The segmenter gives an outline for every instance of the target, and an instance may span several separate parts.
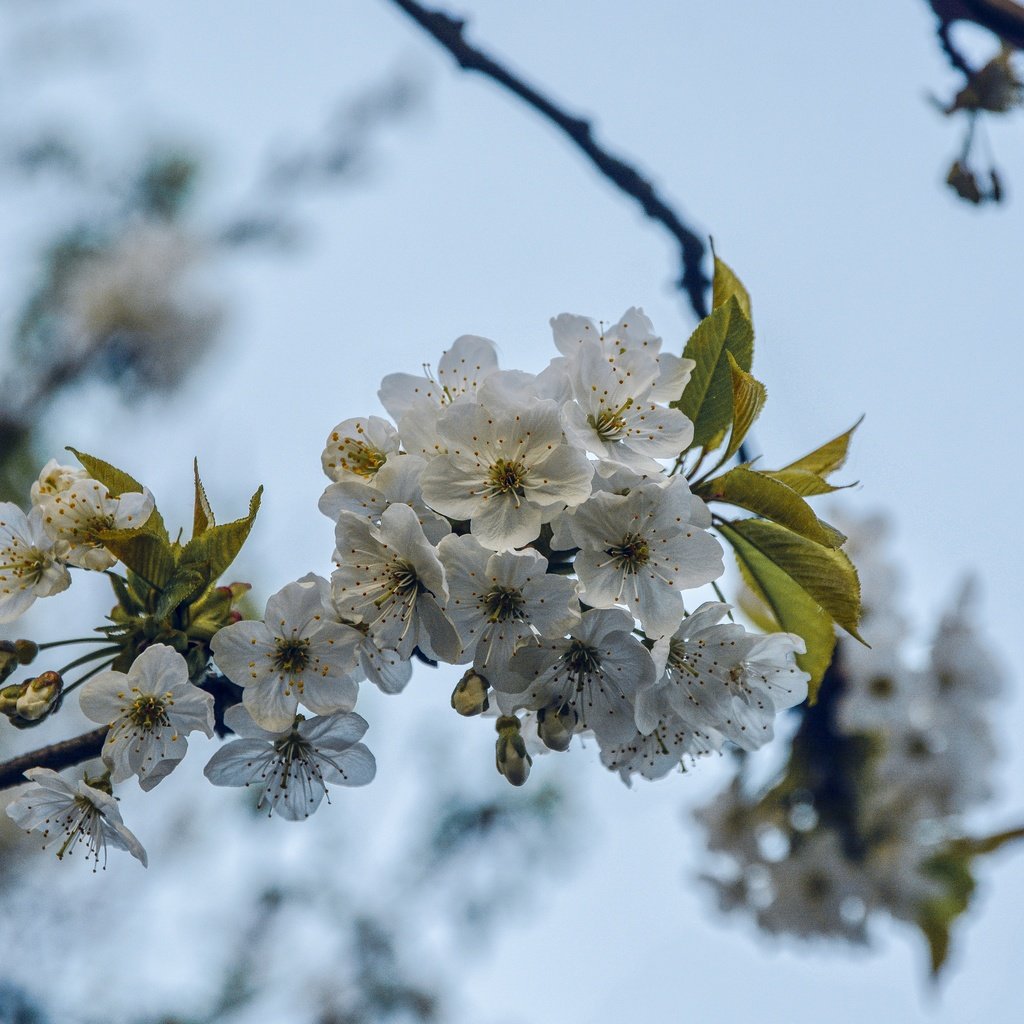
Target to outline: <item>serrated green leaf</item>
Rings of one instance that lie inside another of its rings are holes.
[[[785,527],[763,519],[744,519],[720,525],[720,529],[735,548],[739,542],[750,555],[744,559],[749,564],[758,557],[771,563],[788,576],[839,625],[857,639],[861,639],[857,631],[860,612],[860,588],[856,570],[844,552],[826,547],[797,534]]]
[[[846,539],[845,535],[819,520],[802,496],[784,484],[755,470],[739,466],[694,488],[694,492],[706,501],[721,501],[747,510],[781,525],[827,548],[840,548]]]
[[[112,573],[107,573],[119,605],[128,613],[134,615],[139,614],[145,610],[144,604],[140,601],[135,593],[120,576]]]
[[[784,484],[801,495],[807,497],[831,493],[838,490],[854,486],[854,484],[842,485],[832,485],[817,474],[807,470],[784,469],[775,471],[762,471],[763,475]]]
[[[713,288],[713,309],[723,305],[731,298],[735,297],[740,307],[748,319],[752,321],[751,302],[749,294],[737,276],[728,265],[715,254],[714,259]]]
[[[111,497],[117,497],[126,492],[143,492],[144,488],[141,483],[123,471],[102,460],[67,446],[66,450],[72,452],[85,468],[92,478],[105,485]]]
[[[733,407],[732,430],[729,443],[724,456],[724,461],[728,461],[739,449],[753,424],[758,417],[766,401],[767,393],[765,385],[740,367],[732,353],[727,351],[727,357],[731,374]]]
[[[863,415],[850,429],[799,459],[783,467],[781,471],[805,471],[825,477],[842,467],[846,460],[850,441],[853,434],[863,420]]]
[[[92,478],[105,485],[110,497],[118,497],[124,493],[143,493],[146,489],[140,482],[125,472],[102,460],[67,445],[66,450],[70,451],[80,461]],[[156,507],[141,528],[165,540],[169,539],[163,519]]]
[[[731,353],[739,368],[749,373],[753,354],[753,326],[734,295],[699,323],[687,343],[683,356],[694,360],[695,367],[680,399],[672,404],[694,423],[694,445],[710,449],[709,442],[728,428],[733,417],[732,376],[727,355]]]
[[[206,588],[208,583],[203,573],[189,567],[180,567],[164,589],[155,607],[154,614],[159,620],[169,616],[174,609],[184,602],[188,602]]]
[[[157,589],[162,589],[173,576],[175,569],[175,560],[169,544],[165,539],[143,528],[132,530],[107,530],[98,535],[104,546],[138,576]]]
[[[194,461],[194,476],[195,492],[193,538],[199,536],[209,528],[215,525],[215,518],[200,478],[197,457]]]
[[[778,628],[802,636],[806,646],[806,653],[797,656],[798,665],[810,675],[808,701],[814,704],[821,681],[831,661],[836,640],[833,619],[805,589],[774,561],[729,525],[719,525],[720,531],[733,548],[743,578],[755,597],[761,600],[774,617]],[[751,616],[757,624],[760,618]]]
[[[248,536],[258,511],[263,488],[261,486],[251,499],[248,516],[229,523],[208,528],[205,532],[189,541],[181,550],[178,561],[180,567],[189,567],[202,574],[207,583],[214,583],[234,560]]]

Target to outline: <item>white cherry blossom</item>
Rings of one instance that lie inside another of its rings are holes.
[[[56,459],[50,459],[43,468],[31,487],[31,500],[34,505],[38,505],[44,495],[50,495],[66,491],[75,483],[88,478],[88,473],[82,468],[59,464]]]
[[[483,547],[472,535],[446,537],[439,546],[439,556],[446,569],[450,597],[446,609],[458,632],[464,649],[461,661],[473,661],[475,669],[489,679],[506,670],[508,662],[517,648],[537,637],[552,638],[561,636],[579,621],[580,612],[574,583],[564,577],[546,574],[547,560],[533,551],[496,553]]]
[[[106,671],[89,680],[81,690],[80,705],[84,714],[94,722],[109,725],[101,756],[111,772],[111,780],[116,783],[137,775],[142,790],[150,790],[169,774],[187,752],[187,733],[198,730],[212,738],[214,727],[213,696],[190,683],[187,664],[183,656],[168,645],[156,644],[145,649],[134,661],[127,672]]]
[[[87,854],[98,868],[101,856],[105,867],[107,844],[125,850],[146,866],[147,853],[132,832],[125,826],[116,801],[110,794],[79,780],[74,786],[54,771],[46,768],[32,768],[24,773],[33,784],[7,807],[7,813],[20,828],[41,833],[44,839],[43,848],[47,848],[59,842],[58,859],[73,852],[79,844],[84,844]]]
[[[375,759],[366,746],[360,742],[367,729],[367,722],[355,713],[342,713],[308,719],[298,716],[287,729],[269,732],[256,724],[242,705],[236,705],[225,711],[225,724],[241,738],[227,743],[214,754],[203,772],[214,785],[255,787],[259,795],[257,806],[289,820],[307,819],[320,805],[327,793],[327,785],[362,786],[372,781],[376,772]]]
[[[568,637],[540,641],[538,645],[520,648],[510,661],[510,671],[494,681],[500,706],[506,711],[522,708],[533,710],[552,708],[576,717],[577,729],[592,729],[601,746],[622,744],[630,740],[636,732],[633,703],[638,689],[651,686],[655,677],[654,664],[648,651],[632,634],[633,619],[621,609],[586,611]]]
[[[28,515],[14,503],[0,502],[0,623],[10,622],[22,615],[37,598],[51,596],[66,589],[71,581],[67,568],[55,555],[53,541],[44,528],[41,509],[33,508]]]
[[[793,656],[804,651],[804,640],[794,634],[778,633],[765,636],[749,633],[740,624],[720,623],[730,606],[708,601],[684,619],[674,635],[656,641],[652,653],[659,670],[658,681],[637,696],[637,724],[643,734],[652,731],[661,715],[662,701],[700,730],[716,730],[745,750],[755,750],[773,737],[776,713],[805,699],[809,675],[797,667]]]
[[[384,377],[378,393],[381,403],[395,421],[400,422],[404,416],[415,409],[426,406],[438,410],[457,401],[475,402],[478,388],[499,366],[494,343],[488,339],[470,335],[458,337],[439,359],[436,378],[429,375],[429,367],[423,366],[428,375],[419,376],[395,372]]]
[[[641,351],[655,358],[659,367],[658,377],[649,397],[654,402],[672,402],[680,397],[695,365],[693,360],[661,352],[662,338],[654,333],[653,324],[640,307],[632,307],[610,328],[598,327],[590,318],[569,314],[561,314],[550,321],[556,346],[563,355],[571,358],[576,355],[582,345],[598,343],[606,355],[614,356],[629,351]]]
[[[381,514],[379,527],[361,516],[342,511],[335,533],[339,564],[332,576],[332,596],[339,616],[364,624],[377,647],[396,651],[402,659],[409,659],[415,648],[449,662],[457,661],[461,648],[456,630],[442,609],[448,598],[444,569],[432,545],[428,542],[414,510],[405,504],[392,504]]]
[[[390,456],[396,455],[400,447],[399,435],[394,426],[382,417],[368,416],[347,419],[338,424],[330,433],[321,456],[322,467],[325,474],[333,481],[356,480],[372,480]]]
[[[452,530],[446,519],[427,507],[423,500],[420,478],[427,462],[417,455],[403,455],[397,458],[389,459],[373,477],[372,484],[350,479],[328,485],[319,501],[319,510],[336,523],[343,511],[366,517],[377,526],[384,510],[391,504],[406,504],[413,508],[428,540],[435,545]]]
[[[649,703],[648,712],[657,715],[654,727],[645,734],[637,731],[633,738],[621,744],[602,748],[601,755],[602,763],[611,770],[616,771],[627,785],[631,785],[633,776],[638,775],[649,780],[659,779],[676,769],[684,767],[687,758],[694,760],[720,750],[723,743],[723,737],[713,729],[701,729],[679,715],[669,704],[663,690],[658,692],[653,706]]]
[[[424,471],[422,481],[424,500],[434,509],[456,520],[471,520],[471,531],[481,544],[494,550],[507,550],[526,545],[539,535],[541,525],[563,509],[581,504],[590,494],[593,468],[582,452],[566,444],[556,402],[536,399],[519,410],[491,409],[478,405],[456,405],[447,410],[438,420],[438,432],[448,452],[432,460]]]
[[[278,731],[291,725],[300,703],[318,715],[353,709],[359,690],[353,675],[357,660],[356,649],[362,638],[358,630],[335,621],[327,581],[311,573],[299,580],[289,584],[268,600],[263,621],[242,621],[222,628],[210,643],[218,666],[234,683],[243,688],[242,701],[254,719],[265,728]]]
[[[652,397],[659,372],[658,360],[645,352],[633,349],[609,356],[596,344],[584,344],[568,362],[575,400],[563,406],[566,435],[572,442],[599,457],[598,473],[610,473],[621,467],[643,474],[657,474],[662,468],[656,459],[676,457],[691,444],[694,425],[678,410],[659,405]]]
[[[626,604],[648,635],[654,639],[676,631],[683,614],[682,589],[691,589],[710,583],[724,573],[722,545],[709,533],[693,524],[693,507],[704,504],[692,496],[684,479],[675,477],[666,484],[650,483],[637,486],[624,495],[605,492],[594,495],[568,518],[568,528],[575,546],[579,548],[574,565],[583,587],[580,599],[595,608]]]
[[[144,525],[154,509],[154,500],[150,491],[123,493],[113,498],[105,485],[91,478],[72,478],[65,489],[40,494],[39,502],[44,528],[55,543],[55,552],[69,564],[101,572],[117,563],[116,557],[103,546],[102,532],[114,529],[134,529]]]

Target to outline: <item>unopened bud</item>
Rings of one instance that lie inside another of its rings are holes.
[[[481,714],[489,708],[489,700],[488,696],[489,684],[486,678],[472,669],[468,669],[460,680],[453,691],[451,698],[451,705],[459,714],[467,717]]]
[[[19,664],[19,660],[15,643],[8,641],[0,641],[0,682],[6,679],[15,671]]]
[[[17,702],[22,692],[22,686],[19,684],[12,684],[0,689],[0,713],[10,718],[17,714]]]
[[[557,751],[566,751],[569,747],[577,724],[578,716],[576,710],[566,704],[549,706],[538,711],[537,716],[538,734],[540,738],[549,749]]]
[[[527,752],[525,743],[521,735],[519,718],[513,716],[500,716],[495,725],[499,734],[496,743],[496,768],[513,786],[522,786],[528,778],[532,759]]]
[[[59,673],[48,670],[21,686],[22,692],[16,703],[17,715],[26,722],[36,722],[46,717],[54,707],[62,693],[63,681]]]
[[[39,653],[39,648],[37,644],[32,641],[24,639],[17,639],[13,644],[18,660],[19,664],[23,666],[30,664]]]

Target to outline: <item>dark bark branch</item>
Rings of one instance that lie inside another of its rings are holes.
[[[637,201],[646,215],[663,226],[675,240],[679,248],[681,271],[676,284],[684,292],[697,316],[702,318],[708,314],[707,292],[710,282],[702,267],[706,250],[704,240],[688,227],[636,168],[611,154],[595,142],[590,124],[585,120],[568,113],[486,54],[468,44],[463,37],[464,22],[439,11],[431,10],[412,0],[392,0],[451,54],[463,69],[479,72],[502,86],[559,128],[590,160],[605,177],[620,190]]]
[[[26,782],[23,772],[34,767],[48,768],[57,771],[99,756],[108,730],[108,726],[102,726],[89,733],[30,752],[0,764],[0,791]]]
[[[949,26],[956,21],[969,21],[991,31],[1006,43],[1019,49],[1024,49],[1024,7],[1012,0],[926,0],[939,20],[938,36],[943,50],[952,65],[967,76],[972,75],[974,71],[952,43],[949,34]]]

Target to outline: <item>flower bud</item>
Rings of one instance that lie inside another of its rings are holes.
[[[12,684],[0,689],[0,713],[10,718],[17,714],[17,701],[22,692],[22,686],[19,684]]]
[[[565,704],[556,704],[539,710],[537,716],[538,734],[540,738],[549,749],[557,751],[564,751],[569,748],[577,723],[578,715],[575,709]]]
[[[499,735],[496,744],[496,768],[513,786],[522,786],[528,778],[532,759],[527,752],[525,743],[520,733],[520,722],[516,716],[502,716],[497,720],[496,727]]]
[[[8,641],[0,641],[0,682],[9,677],[19,665],[19,660],[15,643]]]
[[[489,708],[489,700],[488,696],[489,684],[486,678],[472,669],[468,669],[458,683],[451,696],[451,705],[459,714],[467,717],[481,714]]]
[[[61,695],[64,681],[57,672],[47,671],[21,686],[22,691],[16,702],[17,715],[26,722],[37,722],[46,717],[53,709]]]
[[[32,641],[25,639],[17,639],[13,644],[19,664],[23,666],[30,664],[39,653],[39,648],[37,644]]]

